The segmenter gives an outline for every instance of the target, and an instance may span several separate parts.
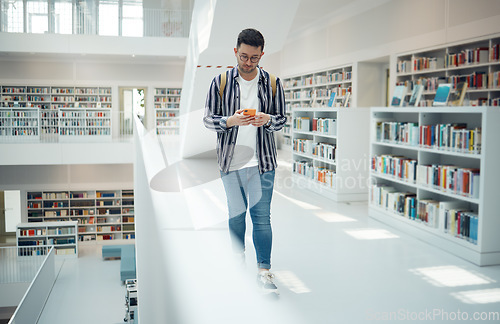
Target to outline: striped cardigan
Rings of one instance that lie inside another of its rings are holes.
[[[217,155],[219,167],[222,172],[228,173],[230,167],[236,141],[239,126],[235,126],[227,128],[226,124],[228,117],[232,116],[236,110],[240,109],[240,89],[237,80],[239,74],[237,66],[228,71],[222,101],[219,92],[220,88],[221,76],[217,76],[213,79],[207,96],[203,121],[205,126],[209,129],[217,132]],[[282,129],[285,124],[287,119],[285,113],[286,108],[283,88],[279,77],[276,81],[276,93],[274,101],[272,97],[272,88],[269,73],[259,68],[258,94],[259,104],[259,110],[271,116],[271,124],[268,126],[262,126],[257,128],[257,143],[256,148],[259,165],[259,171],[261,174],[265,172],[274,170],[277,166],[276,156],[277,156],[275,140],[273,133]]]

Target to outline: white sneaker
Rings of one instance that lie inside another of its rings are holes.
[[[266,294],[275,293],[273,294],[279,295],[279,293],[277,287],[273,282],[274,276],[275,275],[268,271],[262,271],[257,274],[257,282],[262,292]]]

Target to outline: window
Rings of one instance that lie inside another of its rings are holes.
[[[118,23],[119,19],[118,14],[119,6],[117,1],[109,0],[100,0],[99,5],[99,35],[112,36],[119,36],[118,29],[119,25]]]
[[[28,24],[27,28],[29,33],[46,33],[49,31],[48,26],[48,2],[44,2],[35,0],[36,1],[27,1],[27,14]]]
[[[73,30],[72,26],[73,22],[73,6],[71,0],[56,0],[54,7],[54,32],[60,34],[72,34]]]
[[[130,36],[143,37],[143,12],[142,1],[126,0],[123,2],[122,13],[122,36]]]
[[[13,0],[7,3],[4,3],[5,9],[3,9],[7,11],[7,31],[10,32],[20,32],[20,33],[24,32],[24,21],[23,17],[24,7],[23,0]]]

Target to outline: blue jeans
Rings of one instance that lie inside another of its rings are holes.
[[[270,208],[274,184],[275,170],[260,174],[257,166],[225,173],[221,172],[221,176],[224,186],[227,199],[229,215],[229,228],[231,235],[233,248],[235,252],[243,253],[245,248],[246,214],[247,209],[249,209],[253,227],[253,241],[256,252],[257,264],[259,268],[270,269],[271,265],[270,261],[272,244],[272,230],[270,220]]]

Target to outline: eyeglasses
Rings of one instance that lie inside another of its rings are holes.
[[[245,62],[249,60],[253,63],[255,63],[259,62],[259,61],[261,57],[262,56],[253,56],[249,58],[248,56],[244,54],[239,54],[239,58],[243,61]]]

